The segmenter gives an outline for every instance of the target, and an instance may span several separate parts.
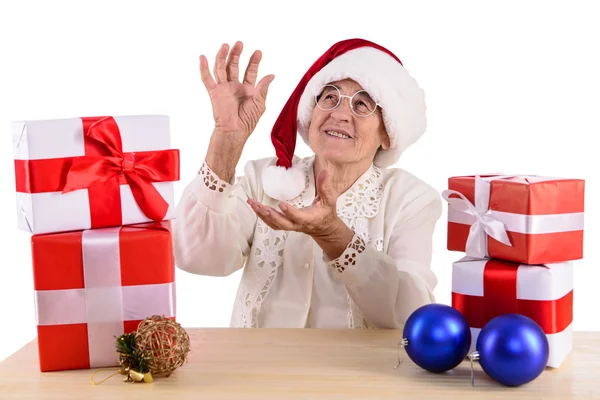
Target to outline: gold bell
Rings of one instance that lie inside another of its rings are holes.
[[[148,372],[144,374],[143,381],[145,383],[151,383],[153,382],[153,378],[151,372]]]
[[[129,377],[135,382],[141,382],[144,378],[144,374],[133,370],[130,370],[129,373]]]

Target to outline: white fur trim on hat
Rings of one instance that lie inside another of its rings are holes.
[[[390,147],[386,150],[380,149],[375,157],[374,164],[379,167],[385,168],[397,162],[400,156],[407,148],[418,140],[426,130],[426,109],[423,91],[400,63],[388,54],[371,47],[362,47],[348,51],[334,59],[312,77],[301,96],[298,108],[298,131],[306,144],[308,144],[308,131],[313,109],[315,105],[314,97],[323,85],[348,78],[352,79],[362,86],[382,108],[385,127],[390,140]]]
[[[263,172],[262,177],[263,191],[272,198],[282,201],[289,201],[301,194],[305,187],[305,172],[300,166],[294,166],[288,169],[284,167],[273,165],[269,165]]]

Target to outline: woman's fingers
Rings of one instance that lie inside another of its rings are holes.
[[[249,84],[253,86],[255,85],[258,73],[258,69],[262,56],[261,50],[256,50],[250,58],[245,74],[244,79],[244,83]]]
[[[231,81],[239,81],[239,64],[241,55],[243,48],[243,42],[237,41],[229,52],[229,45],[224,43],[217,53],[213,69],[214,79],[210,74],[208,67],[208,62],[205,56],[200,56],[200,65],[202,80],[208,90],[212,89],[216,84]],[[251,55],[244,76],[243,83],[256,86],[259,65],[262,58],[262,52],[258,50]],[[268,75],[259,82],[259,92],[262,97],[266,97],[269,85],[275,77],[272,75]]]
[[[239,81],[239,64],[240,56],[242,52],[243,48],[243,42],[237,41],[231,49],[227,61],[227,65],[226,69],[227,73],[227,77],[229,81]]]
[[[288,218],[279,212],[269,207],[268,207],[266,211],[266,218],[272,223],[284,230],[293,231],[297,230],[298,226]]]
[[[227,56],[229,49],[229,45],[225,43],[221,47],[217,53],[215,61],[213,73],[215,77],[217,83],[227,82],[227,72],[226,70]]]
[[[302,211],[287,203],[279,203],[279,207],[283,212],[286,217],[295,224],[300,226],[305,224],[306,210]]]
[[[317,177],[317,185],[319,196],[325,203],[335,208],[339,196],[336,192],[332,184],[331,179],[327,170],[322,170]]]
[[[266,224],[275,229],[281,229],[291,231],[296,230],[297,226],[288,218],[282,214],[270,207],[262,205],[260,202],[255,201],[251,199],[248,199],[248,203],[250,204],[252,208],[257,214]]]
[[[209,93],[216,85],[216,83],[210,72],[207,58],[203,54],[200,57],[200,71],[201,79],[204,85]]]
[[[272,82],[275,76],[271,74],[264,77],[260,80],[256,86],[256,92],[260,98],[264,101],[266,101],[266,99],[268,92],[269,86]]]

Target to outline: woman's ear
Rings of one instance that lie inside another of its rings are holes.
[[[385,129],[382,135],[382,139],[381,148],[385,150],[389,149],[390,146],[390,142],[389,137],[385,131]]]

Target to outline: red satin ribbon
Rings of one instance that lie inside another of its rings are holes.
[[[494,259],[487,262],[484,271],[484,296],[473,296],[452,292],[452,306],[463,314],[472,328],[483,328],[488,321],[497,316],[509,313],[516,313],[524,315],[532,319],[540,325],[546,334],[558,333],[567,328],[573,319],[573,290],[560,299],[550,300],[531,300],[517,299],[517,271],[520,264]]]
[[[166,182],[179,180],[179,153],[177,149],[154,151],[132,152],[123,152],[120,131],[113,117],[89,117],[82,119],[84,134],[85,155],[78,157],[32,160],[15,160],[16,192],[37,193],[58,191],[65,193],[86,188],[88,189],[91,217],[91,228],[122,225],[120,185],[128,183],[135,200],[143,213],[154,222],[163,220],[168,209],[168,204],[151,182]]]

